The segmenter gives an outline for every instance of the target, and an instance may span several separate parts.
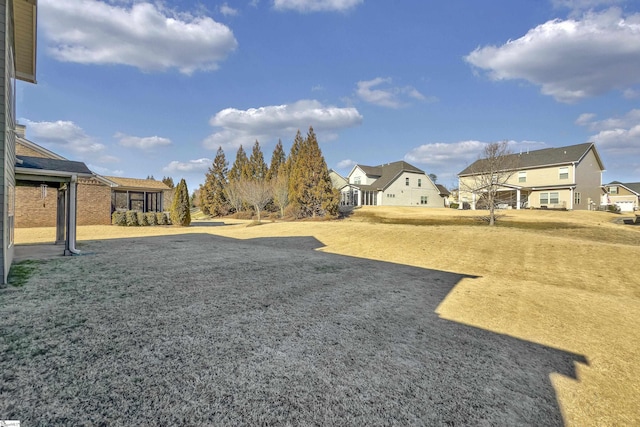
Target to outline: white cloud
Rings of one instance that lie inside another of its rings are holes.
[[[640,155],[640,109],[635,109],[620,117],[614,117],[602,120],[596,120],[595,114],[583,114],[576,120],[576,124],[586,127],[595,133],[590,136],[590,140],[596,143],[599,150],[611,154],[617,154],[631,157]]]
[[[113,136],[119,140],[119,145],[126,147],[147,150],[157,147],[166,146],[171,145],[171,140],[166,138],[156,136],[146,137],[141,137],[131,136],[121,133],[117,133]]]
[[[26,129],[29,139],[55,152],[62,151],[60,154],[65,156],[68,151],[72,157],[79,156],[82,158],[96,157],[102,154],[106,147],[95,139],[86,134],[83,129],[71,121],[40,122],[36,122],[28,120],[20,120],[26,123]],[[70,160],[77,160],[74,157]]]
[[[340,169],[350,169],[354,167],[354,166],[358,163],[350,159],[346,159],[339,162],[338,161],[337,168]]]
[[[238,10],[231,7],[225,2],[220,7],[220,12],[225,16],[236,16],[240,13],[239,12]]]
[[[371,80],[358,82],[356,93],[359,98],[367,102],[384,107],[397,108],[407,105],[406,99],[407,97],[423,101],[434,101],[434,98],[427,98],[412,86],[399,87],[389,86],[392,82],[392,78],[383,78],[379,77]]]
[[[87,64],[117,64],[133,66],[145,71],[155,71],[176,68],[186,75],[198,70],[207,71],[217,69],[220,62],[237,47],[237,42],[229,28],[206,16],[195,16],[188,13],[179,13],[153,3],[125,1],[125,5],[120,6],[96,0],[40,0],[39,5],[39,22],[44,34],[50,55],[60,61]]]
[[[181,172],[193,172],[206,171],[212,164],[212,160],[208,158],[199,158],[201,159],[190,160],[186,162],[175,161],[171,161],[168,165],[163,168],[164,172],[172,173]]]
[[[362,117],[355,108],[343,108],[331,106],[326,106],[315,100],[302,100],[288,105],[269,106],[244,110],[229,108],[220,111],[210,119],[210,124],[220,129],[205,139],[203,143],[206,148],[215,149],[221,146],[225,150],[243,145],[248,148],[257,140],[263,142],[267,140],[278,138],[293,138],[299,129],[304,135],[311,125],[321,141],[322,136],[330,138],[334,136],[333,132],[358,125],[362,122]]]
[[[410,163],[414,163],[426,165],[435,170],[442,170],[459,172],[479,158],[488,143],[475,140],[467,140],[450,143],[431,143],[422,145],[411,150],[404,156],[404,160]],[[509,141],[509,149],[514,153],[543,148],[546,144],[535,141]]]
[[[581,11],[590,10],[599,7],[603,6],[608,7],[623,3],[627,0],[552,0],[552,3],[555,8],[564,8],[569,9],[573,11]]]
[[[115,169],[111,169],[104,167],[92,164],[87,164],[87,167],[93,172],[101,175],[108,176],[121,176],[125,175],[123,170]]]
[[[509,41],[500,47],[490,46],[478,48],[465,57],[466,61],[476,67],[485,70],[490,78],[494,80],[523,79],[540,86],[543,94],[553,96],[557,101],[570,103],[617,89],[623,91],[640,82],[640,13],[623,17],[621,9],[612,8],[600,13],[588,12],[579,19],[555,20],[549,21],[532,29],[521,38]]]
[[[365,0],[273,0],[274,8],[278,10],[291,10],[304,13],[313,12],[345,12],[356,7],[357,5],[361,4]]]

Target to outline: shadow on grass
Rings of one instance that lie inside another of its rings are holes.
[[[28,286],[13,292],[0,291],[5,316],[0,327],[0,372],[5,372],[1,387],[0,414],[7,419],[20,419],[26,424],[108,424],[275,425],[563,425],[563,418],[549,377],[552,372],[575,378],[575,362],[586,363],[585,357],[440,318],[434,310],[459,282],[471,276],[326,253],[315,250],[323,245],[312,237],[239,240],[204,234],[181,235],[86,242],[95,255],[68,259],[30,277]]]

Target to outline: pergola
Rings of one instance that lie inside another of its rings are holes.
[[[56,188],[57,194],[56,239],[55,244],[64,244],[64,255],[71,255],[79,253],[76,248],[77,186],[78,178],[88,178],[94,175],[83,162],[26,156],[16,156],[15,173],[16,186],[24,186],[41,187],[44,197],[48,188]]]

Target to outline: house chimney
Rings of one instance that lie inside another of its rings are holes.
[[[25,138],[26,132],[26,127],[25,125],[19,124],[16,123],[15,128],[15,135],[21,138]]]

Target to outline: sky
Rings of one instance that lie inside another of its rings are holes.
[[[17,82],[17,120],[26,127],[26,138],[69,159],[84,162],[97,174],[138,178],[171,176],[176,183],[184,177],[191,192],[202,183],[220,146],[231,166],[241,144],[249,155],[257,139],[268,162],[279,138],[288,152],[298,129],[304,136],[312,125],[328,166],[346,177],[356,163],[371,166],[403,160],[437,176],[437,182],[451,188],[457,187],[457,174],[479,157],[485,144],[507,140],[513,152],[594,142],[606,169],[602,181],[640,182],[640,3],[636,0],[431,0],[220,0],[38,0],[37,84]]]

